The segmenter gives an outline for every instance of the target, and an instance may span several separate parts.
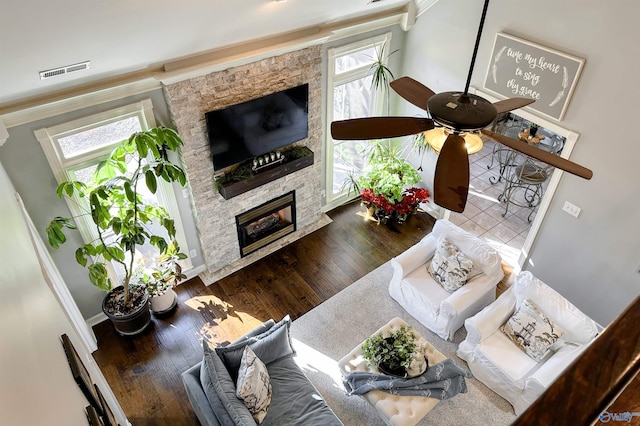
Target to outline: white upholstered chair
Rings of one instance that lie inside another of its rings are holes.
[[[501,265],[501,258],[497,252],[483,240],[467,232],[447,220],[439,219],[435,224],[432,232],[415,245],[391,260],[394,272],[389,288],[390,295],[411,315],[426,327],[436,333],[445,340],[452,340],[454,334],[464,323],[465,319],[473,315],[495,300],[497,283],[504,277]],[[446,290],[432,278],[427,269],[435,252],[440,237],[447,237],[463,253],[474,262],[468,282],[457,290],[451,293]]]
[[[598,332],[598,325],[557,292],[535,277],[531,272],[526,271],[519,274],[513,285],[493,303],[474,316],[466,320],[465,325],[467,333],[466,339],[458,346],[457,355],[468,363],[470,369],[475,377],[512,404],[516,415],[521,414],[532,403],[536,400],[594,339]],[[534,361],[499,329],[521,305],[525,299],[532,300],[546,316],[564,331],[559,340],[551,347],[552,351],[539,362]]]

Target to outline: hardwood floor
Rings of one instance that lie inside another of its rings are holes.
[[[202,339],[217,343],[234,340],[270,317],[279,320],[288,313],[294,320],[417,242],[433,229],[434,219],[421,211],[402,225],[390,227],[366,221],[356,213],[362,210],[357,201],[330,211],[332,223],[276,252],[209,286],[205,286],[197,277],[178,286],[179,304],[174,311],[164,316],[153,316],[152,325],[138,336],[126,338],[118,335],[108,320],[94,327],[99,349],[94,353],[94,357],[132,424],[136,426],[153,425],[199,425],[198,421],[190,406],[181,379],[181,373],[202,359]]]

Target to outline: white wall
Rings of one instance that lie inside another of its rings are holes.
[[[634,134],[639,110],[637,103],[640,93],[637,83],[637,70],[640,65],[637,46],[640,30],[636,21],[640,13],[640,4],[631,0],[617,1],[614,6],[606,2],[574,0],[557,1],[493,0],[490,4],[471,86],[482,88],[496,32],[505,32],[585,59],[586,63],[565,117],[559,124],[581,134],[570,159],[593,169],[594,177],[589,182],[565,173],[531,252],[531,264],[524,266],[555,288],[598,322],[608,325],[640,292],[640,275],[634,271],[640,266],[640,144]],[[483,3],[479,0],[460,2],[441,0],[420,17],[415,27],[407,34],[404,55],[403,75],[412,76],[436,91],[463,90]],[[566,199],[583,209],[578,219],[563,212],[561,207]],[[407,112],[419,111],[406,107]]]
[[[73,379],[60,340],[62,333],[69,336],[93,378],[105,394],[112,396],[91,355],[86,351],[55,297],[48,287],[42,273],[28,233],[27,227],[14,194],[14,188],[3,167],[0,162],[0,276],[0,340],[2,347],[0,351],[0,411],[3,425],[27,426],[36,425],[87,426],[84,409],[88,402]],[[122,417],[118,420],[124,424],[127,420]]]

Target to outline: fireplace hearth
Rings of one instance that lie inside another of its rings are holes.
[[[295,190],[291,192],[267,202],[246,212],[236,216],[236,221],[241,258],[253,252],[285,236],[296,231]]]

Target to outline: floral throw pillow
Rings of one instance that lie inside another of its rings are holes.
[[[443,286],[444,289],[450,292],[454,292],[463,286],[467,281],[473,265],[472,259],[467,258],[448,238],[441,238],[438,242],[434,255],[431,262],[428,267],[428,272],[436,282]]]
[[[269,374],[265,365],[255,354],[248,345],[246,346],[241,361],[236,388],[236,396],[242,400],[258,425],[263,421],[267,413],[267,410],[271,402],[272,390]]]
[[[549,352],[552,345],[564,334],[564,330],[557,325],[543,313],[537,305],[529,299],[525,299],[522,303],[520,307],[500,329],[508,337],[522,350],[533,359],[538,362],[542,361]]]

